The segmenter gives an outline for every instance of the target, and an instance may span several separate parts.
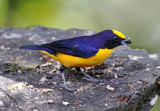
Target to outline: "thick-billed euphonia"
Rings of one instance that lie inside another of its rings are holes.
[[[24,49],[29,49],[36,50],[42,53],[47,55],[52,58],[58,61],[64,65],[65,67],[63,71],[61,72],[64,84],[65,89],[70,90],[72,90],[72,88],[70,88],[66,85],[65,80],[64,74],[63,72],[66,68],[67,67],[75,67],[77,70],[82,72],[89,80],[97,82],[97,79],[93,78],[92,77],[88,75],[79,68],[84,67],[89,67],[97,65],[101,63],[111,54],[114,49],[121,45],[128,44],[132,43],[131,42],[130,39],[125,37],[122,33],[116,30],[105,30],[101,32],[93,35],[87,36],[83,36],[66,39],[55,41],[53,41],[53,42],[40,45],[24,45],[19,48]]]

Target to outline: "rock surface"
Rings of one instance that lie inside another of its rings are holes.
[[[14,110],[19,111],[71,111],[69,110],[78,111],[129,111],[148,110],[152,107],[149,104],[150,100],[156,95],[157,85],[157,81],[156,81],[160,74],[160,54],[149,54],[144,50],[136,49],[132,49],[127,46],[122,46],[116,49],[108,59],[98,66],[86,69],[86,72],[92,76],[98,78],[103,79],[104,83],[97,83],[89,82],[84,79],[83,75],[77,73],[73,68],[68,72],[66,74],[67,84],[72,87],[76,88],[77,90],[73,92],[68,92],[62,88],[62,80],[60,74],[57,72],[60,68],[60,64],[57,62],[35,51],[25,50],[20,50],[19,47],[26,44],[39,44],[49,42],[56,40],[61,39],[83,35],[90,35],[96,32],[91,31],[81,30],[76,29],[63,30],[47,28],[40,26],[35,26],[24,29],[18,28],[0,28],[0,97],[0,110],[5,111],[9,111]]]

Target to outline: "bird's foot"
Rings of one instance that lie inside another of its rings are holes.
[[[68,87],[66,83],[65,77],[63,71],[61,74],[63,81],[63,85],[66,90],[71,92],[74,91],[76,90],[73,88]],[[67,69],[64,70],[67,71]]]
[[[72,92],[76,90],[76,89],[69,87],[65,84],[64,83],[64,88],[68,91]]]
[[[84,79],[88,80],[87,81],[97,82],[101,83],[99,82],[104,82],[100,79],[97,79],[92,77],[87,74],[87,76],[86,74]]]
[[[81,73],[85,75],[85,79],[89,81],[96,82],[104,82],[100,79],[98,79],[94,78],[86,73],[81,69],[80,68]]]

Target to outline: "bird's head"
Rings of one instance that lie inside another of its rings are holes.
[[[130,44],[131,44],[131,43],[130,39],[125,37],[125,35],[124,35],[120,32],[116,30],[106,30],[104,31],[103,32],[103,36],[105,39],[105,43],[104,47],[110,49],[116,48],[117,47],[121,45]]]

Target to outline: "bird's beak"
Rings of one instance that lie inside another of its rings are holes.
[[[128,44],[131,44],[131,42],[129,38],[127,38],[123,40],[121,42],[122,45]]]

